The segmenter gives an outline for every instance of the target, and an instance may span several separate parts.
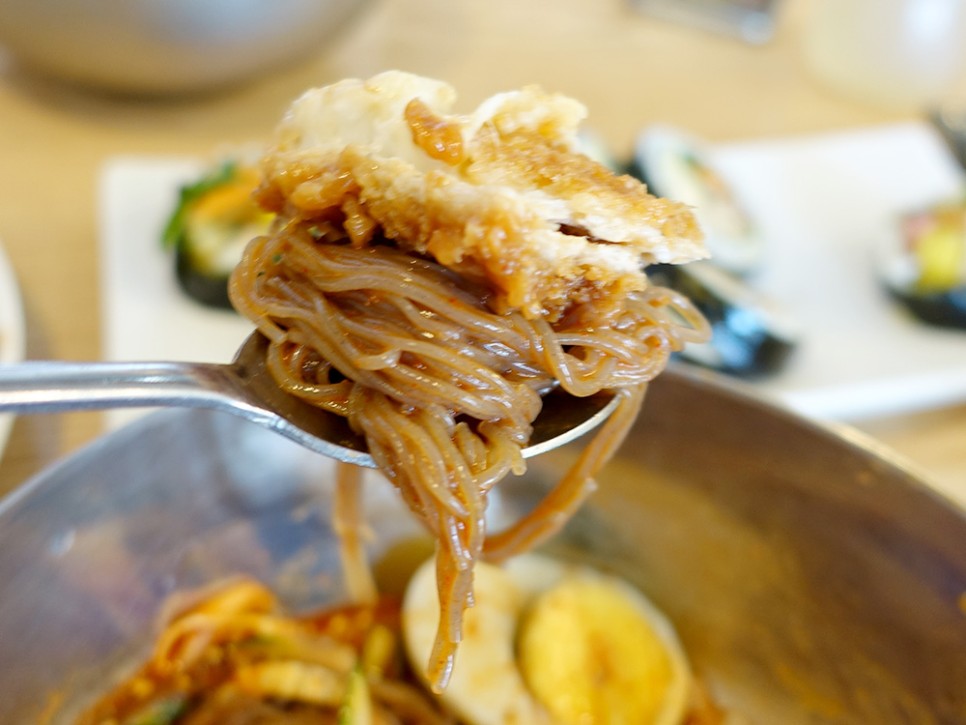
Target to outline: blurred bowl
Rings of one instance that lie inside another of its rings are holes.
[[[323,48],[357,9],[366,4],[363,0],[278,0],[274,2],[253,2],[249,0],[55,0],[5,0],[0,3],[0,42],[24,67],[73,82],[124,93],[164,93],[202,91],[239,82]]]
[[[654,382],[642,416],[621,451],[600,478],[601,488],[552,546],[553,551],[621,574],[644,590],[674,621],[695,668],[719,703],[753,723],[961,723],[966,702],[966,513],[870,447],[701,376],[676,369]],[[299,610],[340,598],[338,561],[328,520],[330,463],[260,428],[220,414],[172,411],[155,414],[104,438],[31,482],[0,509],[0,722],[32,722],[55,694],[69,713],[145,653],[161,603],[173,592],[243,571],[260,577]],[[574,455],[573,448],[532,460],[527,477],[502,482],[493,516],[512,516],[529,507]],[[376,555],[417,528],[384,483],[366,488]]]

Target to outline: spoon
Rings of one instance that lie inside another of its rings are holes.
[[[34,361],[0,366],[0,412],[25,413],[45,413],[113,408],[162,406],[204,408],[231,412],[278,433],[314,451],[340,461],[375,468],[363,437],[352,431],[344,418],[317,408],[280,389],[265,366],[268,339],[256,331],[245,340],[231,364],[176,362],[113,362],[75,363],[55,361]],[[616,408],[617,396],[602,394],[580,399],[556,390],[545,396],[542,410],[534,422],[530,444],[521,452],[524,457],[536,456],[578,438],[601,423]]]

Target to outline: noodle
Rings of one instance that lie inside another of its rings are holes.
[[[620,444],[641,406],[647,382],[663,369],[672,353],[708,334],[706,322],[682,295],[648,285],[640,266],[648,260],[677,261],[700,256],[693,219],[685,207],[649,196],[638,182],[614,175],[568,148],[577,112],[571,101],[531,90],[505,96],[488,117],[464,119],[437,114],[425,98],[446,101],[447,88],[406,74],[390,73],[363,84],[344,82],[299,101],[279,130],[279,147],[266,158],[258,201],[278,216],[272,232],[251,242],[229,282],[231,302],[269,339],[268,368],[282,389],[340,417],[365,439],[373,460],[437,542],[437,577],[441,618],[428,673],[435,688],[445,688],[461,636],[462,612],[473,603],[473,566],[483,558],[499,561],[538,544],[558,531],[593,490],[594,476]],[[507,474],[524,472],[521,450],[527,445],[544,394],[557,386],[575,397],[608,391],[619,396],[618,408],[560,483],[529,515],[499,534],[486,532],[486,493]],[[337,485],[336,526],[343,543],[350,593],[366,601],[374,597],[358,537],[358,484],[342,471]],[[559,224],[543,216],[560,213],[560,199],[576,221]],[[369,142],[338,144],[340,133]],[[627,240],[606,243],[604,232]]]
[[[358,467],[342,464],[337,467],[335,498],[333,508],[333,530],[340,543],[340,553],[342,561],[342,568],[345,573],[348,593],[353,602],[365,604],[374,604],[378,596],[376,586],[366,562],[363,540],[366,529],[362,520],[361,499],[362,475]]]
[[[437,686],[444,686],[459,642],[461,611],[472,604],[472,567],[482,556],[499,561],[538,544],[557,531],[593,490],[593,477],[624,438],[642,402],[646,382],[663,368],[672,352],[705,332],[700,318],[683,297],[656,287],[633,295],[607,317],[595,317],[594,309],[582,308],[574,318],[597,320],[594,326],[571,327],[489,311],[480,292],[440,266],[383,244],[357,249],[338,238],[315,238],[309,232],[311,220],[294,221],[250,245],[231,283],[233,303],[270,339],[270,368],[281,388],[348,419],[353,429],[364,435],[374,460],[439,543],[438,574],[442,620],[430,670]],[[526,518],[501,534],[485,536],[485,493],[507,473],[522,471],[521,452],[540,407],[540,394],[556,384],[575,396],[616,389],[621,398],[618,409],[557,488]]]

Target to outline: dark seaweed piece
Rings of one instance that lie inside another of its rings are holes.
[[[183,245],[177,245],[175,252],[175,270],[177,281],[184,292],[194,300],[206,306],[225,309],[233,309],[228,294],[228,286],[229,274],[212,274],[198,268],[194,265],[190,251]]]
[[[928,293],[902,292],[892,287],[888,287],[890,294],[910,311],[918,319],[928,324],[940,327],[959,329],[966,329],[966,286],[942,292]]]
[[[653,283],[672,288],[687,296],[703,314],[712,328],[711,341],[698,345],[689,345],[679,356],[691,362],[737,376],[751,378],[772,374],[781,368],[797,345],[796,335],[791,331],[788,321],[772,308],[772,303],[753,291],[744,281],[706,262],[698,262],[680,266],[656,265],[648,268],[648,275]]]

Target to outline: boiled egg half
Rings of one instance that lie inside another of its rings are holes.
[[[692,682],[686,657],[670,622],[644,595],[620,579],[583,566],[568,564],[546,556],[531,554],[515,558],[503,566],[478,564],[475,573],[475,606],[465,611],[463,634],[451,680],[441,696],[446,707],[462,720],[473,725],[537,724],[590,725],[594,723],[676,725],[684,720]],[[435,637],[439,615],[434,562],[428,561],[415,572],[405,594],[402,613],[403,635],[414,669],[425,677],[426,666]]]

